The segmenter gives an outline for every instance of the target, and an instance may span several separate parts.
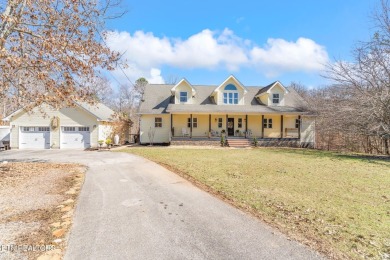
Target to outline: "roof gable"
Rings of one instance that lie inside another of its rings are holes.
[[[219,91],[220,91],[222,87],[224,87],[229,80],[231,80],[235,82],[237,86],[239,86],[244,92],[245,95],[248,91],[247,88],[232,75],[230,75],[227,79],[214,90],[212,94],[214,95]]]
[[[192,90],[192,96],[195,96],[196,92],[196,91],[192,85],[191,85],[187,79],[184,78],[178,82],[171,90],[172,95],[174,95],[177,87],[179,87],[181,85],[185,84],[191,88]]]
[[[99,121],[112,121],[114,117],[115,113],[115,112],[103,104],[102,103],[98,103],[94,105],[91,105],[85,102],[74,102],[76,106],[80,108],[94,117]],[[13,117],[22,113],[22,112],[26,112],[26,108],[21,108],[1,120],[6,121],[10,121],[12,117]]]
[[[289,93],[289,92],[286,87],[282,86],[284,85],[279,82],[280,81],[276,81],[267,86],[261,89],[256,96],[257,97],[259,97],[263,95],[271,93],[271,91],[275,86],[279,86],[284,92],[285,94]]]

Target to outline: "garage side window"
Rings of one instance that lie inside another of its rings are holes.
[[[41,132],[49,132],[50,130],[50,128],[48,127],[38,127],[38,131]]]
[[[85,132],[89,132],[89,127],[78,127],[78,130],[81,131]]]
[[[76,131],[76,128],[74,127],[64,127],[64,131],[67,132],[72,132]]]
[[[162,127],[162,118],[160,117],[156,117],[155,120],[155,127],[157,128],[158,127]]]
[[[34,132],[35,131],[35,127],[23,127],[22,130],[24,132]]]

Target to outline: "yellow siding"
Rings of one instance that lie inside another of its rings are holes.
[[[156,143],[169,143],[171,134],[170,131],[170,115],[168,114],[160,114],[156,115],[141,115],[140,120],[140,138],[141,144],[146,144],[150,143],[149,137],[148,136],[148,132],[151,130],[155,130],[155,133],[153,142]],[[162,127],[155,127],[155,118],[158,117],[162,118]]]
[[[187,95],[188,99],[186,104],[192,104],[192,88],[187,83],[183,81],[180,85],[176,87],[175,92],[175,104],[180,104],[180,92],[187,92]]]
[[[271,119],[272,117],[272,128],[265,128],[264,131],[264,138],[280,138],[281,136],[281,116],[279,115],[265,115],[264,118],[267,119]]]
[[[298,130],[299,129],[295,128],[296,119],[298,119],[298,116],[294,115],[295,116],[284,116],[284,118],[283,137],[292,138],[298,138]],[[295,129],[297,130],[288,130],[287,135],[286,137],[286,128]]]
[[[207,115],[193,115],[193,118],[197,118],[198,124],[196,128],[193,127],[192,137],[193,136],[206,137],[208,136],[209,128],[209,116]]]
[[[271,90],[268,96],[268,104],[271,106],[275,105],[279,106],[283,106],[284,104],[284,91],[282,87],[278,84],[271,89]],[[279,98],[280,98],[279,104],[273,104],[272,101],[273,96],[274,92],[275,94],[279,94]]]
[[[208,137],[209,127],[209,115],[202,114],[202,115],[193,114],[193,119],[196,117],[198,122],[197,127],[193,127],[192,132],[192,136],[195,137]],[[190,136],[190,127],[188,127],[188,118],[190,118],[190,114],[177,114],[173,115],[173,121],[174,135],[175,137],[179,137],[183,136],[182,129],[186,129],[185,130]]]
[[[182,133],[182,129],[186,129],[185,130],[188,134],[188,136],[190,132],[190,128],[187,127],[187,118],[190,116],[188,115],[173,115],[173,120],[174,136],[178,137],[183,135]]]
[[[23,112],[13,117],[10,123],[12,127],[11,134],[11,148],[19,148],[19,130],[21,126],[50,126],[51,119],[55,116],[60,118],[59,126],[90,126],[91,134],[91,146],[97,146],[98,131],[97,128],[98,123],[99,123],[95,117],[79,107],[69,108],[64,108],[60,110],[57,110],[48,105],[45,104],[35,108],[29,113]],[[55,130],[51,129],[50,141],[51,143],[51,148],[59,148],[60,140],[60,127]]]
[[[260,100],[264,105],[275,106],[273,105],[280,106],[284,106],[285,95],[284,92],[283,88],[278,84],[271,89],[270,93],[262,94],[264,95],[260,96]],[[279,94],[279,98],[280,98],[279,104],[273,104],[272,97],[273,99],[273,94]]]
[[[223,129],[226,130],[226,115],[212,115],[211,118],[211,127],[212,131],[216,132],[218,131],[219,135]],[[222,127],[218,127],[218,119],[221,118],[222,118]]]
[[[261,130],[262,130],[261,126],[262,122],[261,124],[262,117],[257,115],[248,115],[248,130],[251,130],[253,138],[254,137],[261,137]]]
[[[264,105],[268,105],[268,100],[269,102],[268,95],[269,94],[265,94],[261,96],[260,95],[260,100]]]

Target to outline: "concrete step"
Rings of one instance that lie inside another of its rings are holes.
[[[251,141],[247,139],[232,139],[228,138],[227,141],[229,147],[241,148],[245,148],[250,147],[252,146]]]

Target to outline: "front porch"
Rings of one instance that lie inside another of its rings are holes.
[[[184,145],[189,146],[220,146],[221,137],[191,137],[193,138],[187,137],[173,137],[171,141],[171,145],[175,146],[180,146]],[[296,138],[257,138],[257,146],[262,147],[303,147],[300,141],[300,139]],[[232,147],[243,146],[247,147],[254,146],[253,142],[253,138],[239,137],[227,137],[227,141],[228,145]],[[244,141],[246,142],[240,142],[240,140]]]
[[[301,134],[301,115],[282,114],[278,115],[273,114],[263,115],[217,114],[171,114],[171,141],[194,141],[219,140],[222,135],[228,138],[241,138],[252,139],[256,137],[259,141],[262,140],[272,139],[280,141],[294,139],[300,140]]]

